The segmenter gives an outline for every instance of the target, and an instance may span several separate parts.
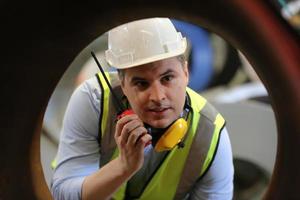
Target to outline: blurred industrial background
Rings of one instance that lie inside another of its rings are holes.
[[[251,65],[239,50],[235,49],[228,43],[216,34],[212,33],[205,29],[190,23],[174,19],[172,19],[176,27],[188,40],[189,47],[186,53],[189,62],[190,70],[190,82],[189,86],[208,99],[226,118],[233,150],[235,170],[235,199],[261,199],[262,196],[268,184],[273,170],[275,159],[277,140],[275,117],[273,112],[268,94],[263,84],[254,71]],[[110,70],[104,60],[103,52],[107,47],[107,34],[100,36],[79,53],[61,79],[50,99],[44,118],[41,137],[41,155],[42,165],[48,186],[51,184],[51,177],[53,172],[51,168],[51,163],[55,156],[57,150],[64,113],[69,99],[74,89],[83,81],[93,76],[99,71],[91,57],[90,52],[95,51],[102,65],[106,70]],[[274,7],[283,18],[300,33],[300,1],[279,1],[273,1]]]

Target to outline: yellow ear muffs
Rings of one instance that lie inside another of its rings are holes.
[[[171,150],[173,148],[178,144],[179,144],[184,137],[187,131],[187,122],[185,119],[181,118],[179,118],[170,126],[160,138],[156,144],[155,147],[155,151],[159,152],[167,150]]]

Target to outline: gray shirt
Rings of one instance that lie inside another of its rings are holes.
[[[51,191],[55,200],[80,200],[82,184],[85,177],[99,170],[99,161],[100,157],[98,139],[97,141],[98,133],[101,93],[97,79],[93,77],[82,84],[75,90],[70,99],[65,113],[57,157],[57,166],[54,173],[51,186]],[[233,175],[234,171],[232,157],[231,145],[226,128],[221,131],[219,145],[214,160],[204,177],[197,182],[190,195],[189,199],[205,200],[209,199],[218,200],[232,199],[233,191]],[[151,159],[152,146],[150,144],[145,150],[145,164],[152,166],[157,166]],[[130,191],[137,192],[134,188]],[[118,81],[113,79],[112,81]]]

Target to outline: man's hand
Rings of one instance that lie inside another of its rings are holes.
[[[89,200],[110,199],[112,196],[123,183],[129,180],[131,176],[135,174],[141,167],[144,161],[144,147],[152,138],[147,132],[142,122],[136,114],[131,114],[123,117],[117,121],[115,136],[114,135],[119,151],[119,156],[108,163],[101,168],[97,172],[86,177],[83,183],[82,196],[82,200]]]
[[[115,140],[117,144],[119,151],[119,156],[117,159],[120,163],[124,170],[124,172],[128,173],[132,175],[142,167],[144,160],[144,148],[147,143],[151,141],[152,138],[150,134],[147,134],[147,131],[143,123],[136,114],[131,114],[123,117],[119,120],[117,122],[115,134]]]

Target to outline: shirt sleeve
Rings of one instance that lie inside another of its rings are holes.
[[[100,90],[96,78],[94,77],[85,82],[76,89],[72,95],[69,102],[65,113],[58,151],[56,159],[57,159],[57,166],[54,172],[51,184],[51,192],[55,200],[77,200],[81,199],[81,188],[85,177],[95,172],[99,169],[99,161],[100,157],[98,140],[98,136],[100,101]]]
[[[234,171],[232,153],[230,141],[226,128],[224,128],[220,135],[220,139],[218,148],[214,159],[210,167],[204,177],[197,182],[188,199],[195,200],[231,200],[233,197],[233,179]]]

